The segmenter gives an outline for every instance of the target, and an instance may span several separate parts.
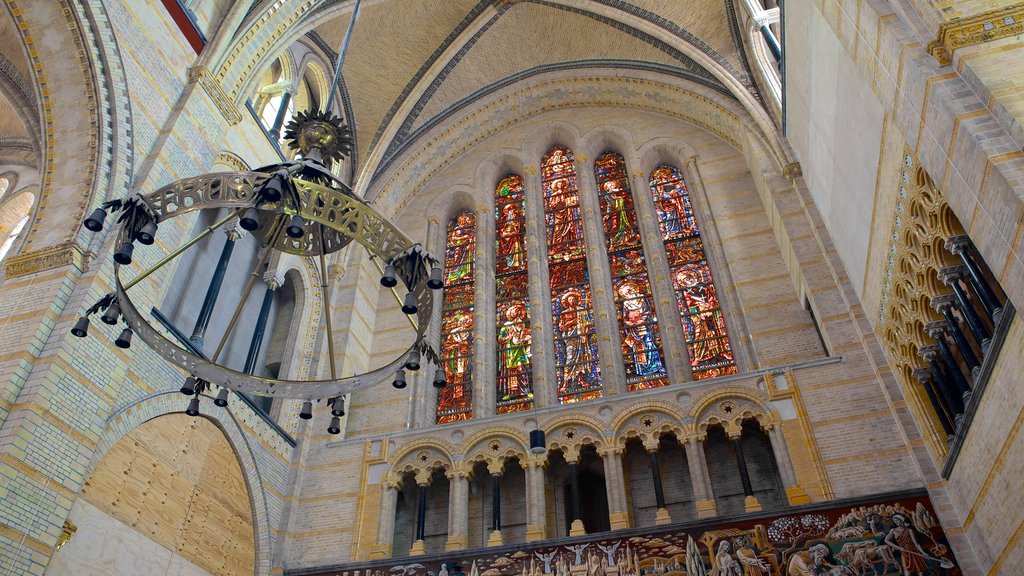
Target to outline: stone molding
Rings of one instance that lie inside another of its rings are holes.
[[[88,260],[87,254],[73,241],[55,246],[16,255],[8,259],[5,263],[5,274],[7,278],[12,278],[24,276],[69,265],[73,265],[80,270],[84,270]]]
[[[965,18],[959,18],[941,25],[936,39],[928,44],[927,51],[943,66],[951,64],[953,54],[957,49],[1013,36],[1024,33],[1024,2],[1003,9],[991,11]]]
[[[196,66],[189,69],[189,83],[198,83],[214,103],[225,119],[231,125],[235,125],[241,122],[243,116],[234,105],[230,97],[223,89],[220,84],[208,68],[201,66]]]

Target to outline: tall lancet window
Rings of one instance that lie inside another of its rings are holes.
[[[674,167],[662,165],[651,174],[650,186],[657,208],[660,225],[678,305],[682,316],[693,378],[698,380],[736,373],[737,369],[710,269],[708,265],[698,226],[694,218],[687,188],[682,173]]]
[[[522,176],[509,175],[498,184],[495,191],[496,239],[496,303],[497,351],[496,386],[497,414],[506,413],[533,408],[533,395],[531,379],[531,337],[526,244],[525,233],[525,202]]]
[[[473,335],[474,269],[476,225],[474,213],[465,210],[448,223],[445,263],[444,293],[442,313],[442,335],[441,358],[446,373],[448,385],[439,391],[437,407],[437,422],[440,424],[470,419],[472,415],[472,357]]]
[[[561,404],[601,397],[601,379],[590,286],[574,159],[570,150],[556,145],[544,158],[542,164],[542,183],[546,214],[548,261],[551,294],[558,396]]]
[[[654,388],[668,384],[662,349],[661,337],[654,310],[652,294],[632,196],[624,161],[620,154],[608,152],[598,157],[594,164],[605,238],[613,287],[628,387],[632,391]]]

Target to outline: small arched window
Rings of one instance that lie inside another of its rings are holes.
[[[574,158],[571,150],[556,145],[542,160],[542,185],[546,216],[549,278],[551,292],[557,390],[560,404],[602,397],[602,386],[592,301]]]
[[[694,216],[683,174],[675,167],[664,165],[657,168],[651,175],[650,186],[658,212],[660,228],[670,268],[670,273],[683,323],[693,378],[698,380],[736,373],[737,369],[719,302],[697,223]]]
[[[624,160],[621,155],[608,151],[595,161],[594,166],[600,201],[600,207],[616,307],[628,389],[633,391],[663,386],[668,384],[660,333],[653,305],[653,300],[638,223]]]
[[[27,192],[23,192],[13,197],[0,208],[0,238],[4,238],[0,246],[0,259],[4,258],[11,250],[15,242],[26,226],[30,218],[31,209],[35,200],[34,194]]]
[[[525,228],[525,202],[522,176],[509,175],[498,184],[495,191],[496,239],[496,266],[497,386],[497,414],[529,409],[533,406],[533,395],[531,378],[531,345],[530,308],[528,290],[527,254]]]
[[[280,129],[290,118],[294,109],[294,102],[290,95],[292,79],[286,68],[286,63],[283,57],[279,57],[271,65],[261,80],[254,107],[263,125],[267,130]],[[282,114],[282,105],[285,109]]]
[[[437,424],[466,420],[472,417],[472,372],[475,251],[476,223],[474,214],[470,211],[463,211],[448,223],[445,259],[445,270],[441,330],[442,334],[441,361],[446,374],[447,385],[439,391],[437,402]]]

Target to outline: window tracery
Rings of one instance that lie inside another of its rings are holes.
[[[633,199],[623,158],[618,153],[606,152],[595,161],[594,166],[600,201],[603,228],[605,236],[628,388],[631,392],[668,385],[660,332],[652,303],[653,299]]]
[[[497,369],[497,410],[498,414],[530,409],[533,405],[533,394],[531,378],[531,337],[525,226],[525,202],[522,176],[509,175],[498,183],[495,192],[496,242],[495,274],[496,284]]]
[[[574,155],[566,148],[556,145],[542,160],[542,187],[546,214],[549,280],[551,292],[557,390],[560,403],[568,403],[601,397],[602,387],[589,274],[587,268],[586,249],[581,218]]]
[[[472,368],[474,281],[474,260],[476,241],[476,219],[472,211],[464,211],[455,216],[448,225],[445,259],[444,294],[441,325],[442,333],[441,359],[446,375],[447,385],[439,391],[437,403],[437,424],[466,420],[472,417]]]
[[[683,324],[693,378],[699,380],[737,373],[735,361],[710,268],[707,261],[699,229],[694,216],[683,174],[675,167],[663,165],[653,171],[650,181],[650,189],[653,194],[673,285]]]

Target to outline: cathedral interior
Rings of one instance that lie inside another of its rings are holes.
[[[1024,328],[1014,314],[1024,289],[1024,2],[997,0],[2,0],[0,37],[0,574],[379,576],[748,576],[1024,574],[1024,390],[1019,366]]]

